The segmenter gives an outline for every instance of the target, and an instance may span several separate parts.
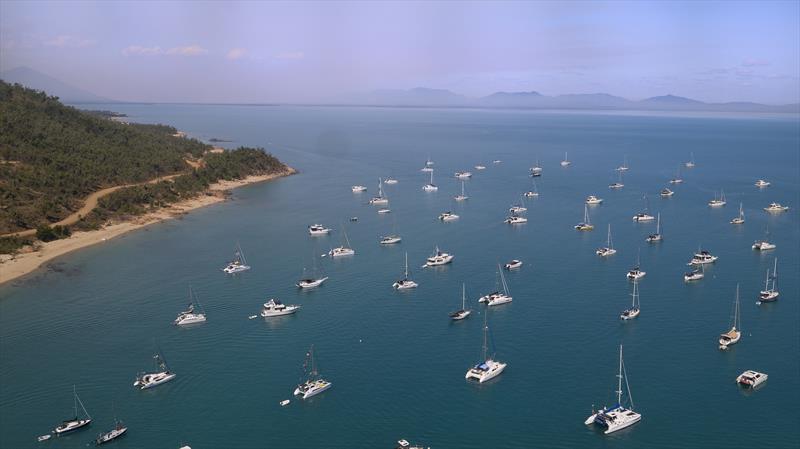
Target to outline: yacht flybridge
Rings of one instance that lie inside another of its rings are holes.
[[[454,176],[458,179],[468,179],[472,177],[472,173],[468,171],[457,171],[459,172],[455,172]]]
[[[585,201],[587,205],[597,205],[602,203],[604,199],[600,198],[599,198],[594,195],[590,195],[590,197],[589,195]]]
[[[632,302],[632,306],[621,313],[620,318],[627,321],[635,318],[639,316],[640,312],[640,308],[638,288],[638,283],[635,279],[633,283]]]
[[[247,263],[247,262],[239,244],[237,244],[236,250],[234,254],[234,258],[227,266],[222,269],[222,271],[228,274],[234,274],[252,269]]]
[[[739,286],[737,283],[736,296],[734,307],[734,314],[732,319],[731,328],[728,332],[721,334],[719,340],[719,350],[727,350],[729,346],[735,344],[740,340],[741,336],[740,307],[739,309]]]
[[[308,231],[311,236],[316,236],[329,235],[332,230],[329,228],[327,228],[320,224],[313,224],[309,226],[308,227]]]
[[[741,202],[740,203],[739,212],[738,216],[734,218],[731,220],[731,224],[739,225],[745,223],[745,216],[743,210],[743,206]]]
[[[482,383],[490,380],[501,374],[508,364],[494,360],[494,354],[489,356],[488,352],[489,346],[489,330],[487,318],[488,314],[484,314],[484,331],[481,362],[477,364],[468,370],[465,376],[467,380],[472,379]]]
[[[173,324],[178,325],[186,325],[202,323],[206,322],[206,316],[201,307],[198,300],[194,296],[191,287],[189,289],[189,296],[190,302],[186,310],[179,313]]]
[[[466,308],[465,305],[466,298],[465,293],[465,284],[462,283],[462,302],[461,309],[450,313],[449,316],[452,320],[457,321],[462,320],[466,318],[471,314],[471,310]]]
[[[379,179],[378,190],[378,194],[374,197],[369,200],[369,204],[374,205],[388,205],[389,202],[382,189],[383,181],[380,177]]]
[[[304,399],[307,399],[323,392],[331,387],[332,383],[321,378],[318,372],[314,357],[314,348],[313,344],[306,356],[306,360],[303,366],[306,371],[306,380],[297,386],[293,394],[296,396],[300,396]]]
[[[642,416],[633,410],[634,406],[623,358],[623,354],[622,345],[620,345],[620,354],[619,371],[618,375],[617,402],[614,406],[602,409],[598,411],[592,411],[592,415],[585,420],[586,425],[596,424],[606,428],[604,434],[609,434],[628,427],[641,421]],[[626,386],[628,399],[630,403],[630,408],[623,407],[622,397],[623,393],[622,386],[623,378]]]
[[[756,388],[768,379],[768,375],[764,373],[757,372],[752,370],[747,370],[740,375],[736,379],[737,384],[747,388]]]
[[[661,234],[660,221],[660,213],[658,213],[657,216],[657,228],[655,233],[654,234],[650,234],[645,240],[649,243],[656,243],[660,242],[664,239],[663,238]]]
[[[644,222],[651,221],[655,219],[655,217],[649,214],[649,202],[646,194],[643,198],[645,203],[644,211],[638,213],[632,217],[633,220],[639,222]]]
[[[602,257],[610,256],[616,253],[616,249],[613,248],[613,244],[611,234],[611,226],[609,223],[608,227],[607,246],[596,249],[596,254]]]
[[[756,183],[755,182],[755,186],[762,188],[768,187],[771,183],[767,181],[762,179],[758,179]]]
[[[588,205],[584,205],[584,217],[583,221],[578,224],[574,226],[575,229],[581,231],[590,231],[594,229],[594,226],[590,222],[588,210]]]
[[[779,296],[779,292],[776,287],[777,275],[777,257],[774,261],[774,267],[771,275],[768,269],[765,284],[765,288],[761,291],[759,295],[759,299],[758,303],[772,302],[777,300]],[[770,287],[770,281],[772,281],[772,285]]]
[[[433,171],[431,168],[430,173],[430,180],[428,184],[426,184],[422,187],[423,191],[428,192],[433,192],[438,190],[438,186],[435,185],[433,181]]]
[[[488,307],[506,304],[512,302],[513,298],[509,295],[509,290],[499,263],[497,272],[499,281],[495,291],[479,298],[479,303],[486,303]],[[500,290],[502,287],[502,293]]]
[[[450,211],[446,211],[442,213],[441,213],[438,218],[441,221],[446,222],[458,220],[460,217],[456,214]]]
[[[765,211],[773,213],[778,212],[784,212],[789,210],[789,206],[784,206],[778,203],[772,202],[769,206],[764,208]]]
[[[713,256],[709,251],[705,250],[700,250],[696,253],[695,253],[690,261],[687,265],[701,265],[713,263],[719,258],[717,256]]]
[[[283,304],[280,300],[276,299],[269,299],[265,304],[264,302],[260,316],[266,318],[293,314],[302,306],[296,305],[289,305]]]
[[[153,357],[156,371],[149,373],[139,373],[137,376],[133,386],[143,390],[151,388],[173,380],[176,376],[176,374],[171,372],[168,367],[166,360],[160,352],[157,352]]]
[[[709,207],[721,207],[727,205],[724,193],[724,191],[721,191],[721,195],[718,197],[716,197],[716,194],[714,199],[708,202]]]
[[[561,161],[560,164],[562,167],[566,167],[570,165],[571,165],[571,163],[568,159],[567,154],[567,152],[565,152],[565,156],[564,160]]]
[[[451,263],[454,257],[454,255],[441,251],[438,246],[436,246],[434,254],[427,258],[426,263],[422,266],[423,268],[435,266],[439,266]]]
[[[454,197],[455,201],[464,201],[468,199],[470,197],[465,194],[464,185],[464,181],[462,181],[461,184],[461,194]]]
[[[403,278],[393,283],[392,287],[398,290],[403,290],[408,289],[415,288],[419,285],[409,278],[408,260],[407,251],[405,254],[405,260],[404,273]]]
[[[82,428],[90,424],[92,420],[91,416],[89,415],[77,394],[75,386],[73,386],[74,406],[74,417],[70,419],[64,420],[61,424],[54,428],[52,433],[56,435],[62,435]],[[83,412],[84,418],[81,418],[78,413],[78,406],[79,404]],[[40,437],[40,442],[47,438]]]

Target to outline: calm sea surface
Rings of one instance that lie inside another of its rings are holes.
[[[436,448],[708,448],[797,447],[800,442],[800,219],[800,123],[796,117],[649,116],[497,111],[178,105],[95,105],[129,114],[132,121],[169,123],[197,138],[232,140],[224,146],[262,146],[301,171],[297,176],[236,190],[231,200],[60,258],[42,270],[0,290],[0,448],[82,448],[99,432],[112,428],[115,413],[130,426],[129,434],[112,445],[119,448],[328,448],[389,448],[401,437]],[[483,386],[464,381],[465,370],[479,359],[485,310],[476,299],[495,288],[497,264],[513,258],[523,259],[523,269],[506,275],[514,303],[492,309],[488,318],[498,359],[510,364],[502,376]],[[593,406],[613,403],[620,342],[624,344],[628,377],[642,423],[608,437],[582,423]],[[314,343],[318,366],[334,387],[320,396],[281,407],[300,378],[305,352]],[[316,291],[300,291],[293,285],[312,258],[340,244],[344,228],[357,254],[344,260],[323,259],[322,267],[330,279]],[[73,383],[94,420],[91,428],[41,444],[35,439],[72,414]],[[136,372],[149,368],[156,345],[161,347],[177,379],[144,393],[131,387]],[[540,198],[527,201],[529,223],[514,228],[502,222],[509,206],[533,186],[527,170],[539,159],[545,171],[537,181]],[[620,323],[619,313],[629,305],[631,285],[624,276],[639,256],[647,275],[641,282],[642,315],[634,322]],[[717,350],[717,337],[728,328],[737,282],[741,289],[743,339],[727,353]],[[208,323],[186,330],[170,324],[186,304],[190,285],[207,311]],[[702,281],[687,286],[682,278],[688,260],[699,245],[719,256]],[[248,320],[270,296],[304,307],[293,317]],[[758,307],[756,298],[774,258],[778,257],[780,301]],[[643,241],[657,224],[636,224],[630,218],[644,207],[647,194],[651,213],[661,213],[664,242],[653,246]],[[385,187],[393,213],[380,216],[367,202],[381,177],[395,176],[400,183]],[[737,388],[733,379],[747,368],[769,373],[767,385],[752,394]],[[669,200],[657,195],[693,151],[697,163]],[[220,272],[239,241],[253,269],[233,277]],[[590,212],[595,232],[579,233],[572,228],[583,216],[583,200],[591,193],[606,199]],[[453,265],[438,269],[419,269],[435,245],[456,255]],[[401,274],[405,251],[419,289],[398,294],[390,286]],[[462,281],[475,314],[463,322],[452,323],[446,314],[459,307]],[[436,194],[421,191],[427,175],[418,171],[429,156],[435,161]],[[466,183],[467,203],[451,200],[461,189],[452,172],[469,168],[475,176]],[[603,261],[593,251],[604,243],[609,222],[618,253]],[[621,191],[608,190],[625,155],[630,168]],[[318,221],[336,229],[330,237],[310,238],[305,227]],[[778,248],[762,255],[750,246],[767,232]],[[404,237],[401,245],[381,247],[377,239],[395,229]],[[792,207],[788,213],[770,215],[761,210],[774,200]],[[728,206],[711,210],[706,203],[724,188]],[[747,223],[738,227],[728,223],[743,202]],[[462,219],[441,224],[437,214],[452,208]],[[760,177],[773,184],[762,191],[752,185]],[[352,184],[368,185],[367,194],[352,194]],[[573,163],[568,169],[558,166],[566,151]]]

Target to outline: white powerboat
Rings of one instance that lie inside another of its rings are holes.
[[[594,229],[594,226],[590,222],[588,210],[588,205],[584,205],[584,217],[583,221],[578,224],[574,226],[575,229],[581,231],[590,231]]]
[[[737,343],[741,337],[741,329],[739,305],[739,286],[737,283],[736,296],[734,307],[734,315],[732,319],[731,329],[727,332],[720,335],[719,342],[719,350],[727,350],[729,346]]]
[[[746,370],[736,378],[736,383],[742,386],[749,388],[756,388],[768,379],[768,375],[764,373],[757,372],[752,370]]]
[[[369,204],[374,205],[388,205],[389,202],[382,189],[383,181],[380,177],[379,179],[378,190],[378,194],[374,197],[369,200]]]
[[[233,274],[245,271],[252,269],[247,263],[244,255],[239,244],[237,242],[237,247],[234,254],[234,258],[227,266],[222,269],[222,271],[228,274]]]
[[[436,246],[434,254],[427,258],[427,260],[423,267],[439,266],[451,263],[454,257],[454,255],[447,253],[442,251]]]
[[[382,208],[377,211],[378,214],[386,214],[391,213],[391,210],[387,208]]]
[[[490,380],[501,374],[507,366],[507,363],[494,360],[494,355],[490,356],[488,354],[489,342],[487,314],[485,314],[483,346],[482,347],[482,361],[468,370],[465,376],[467,380],[472,379],[482,383]]]
[[[741,202],[740,201],[739,213],[737,217],[735,217],[731,220],[731,224],[739,225],[745,223],[745,216],[743,210],[743,206]]]
[[[511,270],[520,269],[523,264],[522,260],[514,259],[505,264],[504,267],[507,270]]]
[[[496,159],[497,160],[493,160],[492,163],[494,164],[498,164],[502,163],[502,160]]]
[[[470,198],[465,193],[464,187],[464,183],[462,180],[461,187],[461,194],[454,197],[455,200],[458,201],[464,201]]]
[[[565,156],[564,160],[561,161],[560,164],[562,167],[566,167],[570,165],[571,165],[571,163],[568,159],[567,154],[567,152],[565,152]]]
[[[359,193],[367,191],[367,187],[366,187],[362,185],[355,185],[351,187],[352,192],[357,193]]]
[[[604,200],[593,195],[589,195],[591,196],[588,196],[586,200],[585,199],[586,204],[590,205],[594,205],[601,204]]]
[[[700,280],[704,278],[704,265],[701,265],[700,267],[684,274],[684,282],[688,282]]]
[[[662,241],[663,240],[663,236],[661,235],[660,222],[660,213],[658,213],[657,216],[657,228],[655,233],[654,234],[650,234],[645,240],[649,243],[658,243]]]
[[[765,211],[773,213],[778,212],[784,212],[789,210],[789,206],[784,206],[778,203],[772,202],[769,206],[764,208]]]
[[[635,279],[633,283],[632,304],[631,308],[625,310],[621,313],[620,318],[625,321],[633,319],[638,317],[640,313],[640,309],[639,294],[637,289],[638,283]]]
[[[189,289],[189,296],[190,302],[186,310],[181,312],[174,321],[173,324],[178,325],[184,325],[197,324],[206,322],[206,316],[201,307],[198,300],[194,296],[191,287]],[[198,311],[195,310],[197,307]]]
[[[458,171],[460,172],[455,172],[454,176],[459,179],[468,179],[472,177],[472,173],[468,171]]]
[[[264,302],[260,316],[266,318],[294,314],[302,306],[296,305],[289,305],[283,304],[280,300],[276,299],[269,299],[265,304]]]
[[[633,410],[634,407],[623,359],[622,345],[620,345],[620,358],[618,379],[617,398],[617,402],[614,406],[602,409],[598,411],[593,410],[592,415],[585,420],[586,425],[596,424],[605,428],[604,434],[609,434],[628,427],[641,421],[642,416]],[[630,408],[624,407],[622,401],[622,393],[623,395],[622,382],[624,378],[630,404]]]
[[[313,224],[309,226],[308,227],[308,231],[311,236],[316,236],[329,235],[332,230],[329,228],[327,228],[320,224]]]
[[[517,215],[511,214],[513,215],[508,216],[504,221],[505,223],[514,225],[527,223],[528,219],[524,217]]]
[[[438,186],[435,185],[433,181],[433,171],[431,168],[430,173],[430,181],[422,187],[423,191],[428,192],[433,192],[438,190]]]
[[[456,214],[450,211],[446,211],[439,215],[438,219],[444,222],[454,221],[459,219],[460,217]]]
[[[705,264],[714,263],[718,258],[717,256],[713,256],[709,251],[705,250],[700,250],[699,252],[695,253],[690,261],[687,265],[701,265]]]
[[[674,191],[668,188],[665,188],[660,191],[660,195],[662,198],[666,198],[670,197],[674,195]]]
[[[388,185],[394,185],[398,184],[398,180],[394,178],[389,177],[384,180],[384,183]]]
[[[156,372],[146,373],[139,373],[133,385],[143,390],[151,388],[173,380],[176,376],[176,374],[171,372],[168,367],[167,362],[161,353],[156,353],[153,358],[156,369]]]
[[[417,283],[410,279],[409,275],[408,262],[407,251],[405,254],[405,261],[404,274],[403,278],[393,283],[393,288],[399,290],[403,290],[415,288],[419,285]]]
[[[727,205],[724,193],[724,191],[721,191],[721,193],[720,197],[716,197],[716,194],[714,199],[708,202],[709,207],[721,207]]]
[[[452,320],[457,321],[462,320],[466,318],[471,314],[471,310],[466,308],[465,305],[466,298],[465,295],[465,284],[462,283],[462,304],[461,309],[450,313],[449,316]]]
[[[402,240],[401,236],[393,234],[391,235],[381,237],[379,243],[383,245],[387,245],[400,243]]]
[[[758,240],[757,242],[756,240],[752,246],[752,249],[757,250],[763,251],[775,249],[778,246],[765,240]]]
[[[73,386],[74,406],[74,418],[62,421],[63,422],[53,429],[53,434],[58,435],[62,435],[79,429],[89,425],[93,420],[86,410],[82,402],[77,394],[75,386]],[[79,404],[86,418],[81,418],[78,413],[78,406]],[[40,442],[48,439],[40,437]]]
[[[762,188],[768,187],[771,183],[767,181],[762,179],[758,179],[756,183],[755,182],[755,186]]]
[[[613,244],[611,234],[611,226],[609,223],[608,227],[607,246],[596,249],[596,254],[602,257],[610,256],[616,253],[616,249],[613,248]]]
[[[319,278],[307,278],[301,279],[297,281],[296,286],[300,288],[307,289],[318,287],[328,279],[328,277],[323,277]]]
[[[476,165],[473,167],[477,170],[485,170],[486,168],[486,166],[479,164],[477,165]]]
[[[777,258],[775,258],[773,271],[771,275],[768,269],[765,284],[765,289],[760,292],[759,297],[759,303],[772,302],[777,300],[779,296],[779,292],[776,287],[777,275]],[[771,279],[772,283],[771,288],[769,284]]]
[[[325,391],[331,387],[332,383],[319,377],[314,357],[314,349],[313,344],[307,354],[307,359],[303,366],[306,371],[307,369],[307,377],[306,381],[298,385],[294,391],[294,396],[300,396],[304,399],[307,399]]]

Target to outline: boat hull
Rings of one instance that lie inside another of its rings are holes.
[[[90,419],[83,419],[81,420],[76,420],[68,421],[63,423],[59,426],[54,429],[54,433],[57,435],[61,435],[69,433],[85,427],[93,421]]]

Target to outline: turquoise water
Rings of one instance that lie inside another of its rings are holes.
[[[301,171],[297,176],[236,190],[231,200],[60,258],[48,268],[0,290],[0,446],[78,448],[113,425],[113,411],[130,426],[129,434],[113,445],[122,448],[248,448],[265,447],[388,448],[400,437],[438,448],[618,447],[796,447],[800,442],[800,314],[799,295],[800,125],[797,118],[604,115],[455,110],[168,105],[113,105],[136,121],[169,123],[198,137],[236,140],[226,145],[262,145]],[[491,310],[489,318],[498,359],[510,363],[505,373],[487,385],[466,383],[463,374],[480,356],[483,310],[475,300],[495,287],[496,263],[520,257],[524,268],[506,275],[514,302]],[[624,343],[628,376],[642,423],[609,437],[583,424],[593,405],[612,404],[619,343]],[[339,244],[343,224],[357,255],[346,260],[323,260],[329,281],[316,291],[298,291],[293,284],[312,257]],[[280,407],[300,378],[305,351],[313,342],[321,372],[334,386],[321,396]],[[88,430],[42,444],[34,440],[71,414],[73,383],[95,421]],[[136,372],[148,368],[155,344],[161,347],[178,377],[173,382],[142,393],[131,386]],[[538,199],[527,201],[529,222],[516,228],[502,223],[508,208],[532,184],[526,170],[539,158],[543,167]],[[629,303],[631,286],[624,276],[639,253],[646,276],[641,283],[642,316],[623,324],[617,316]],[[741,285],[743,340],[725,354],[717,349],[717,335],[727,329],[737,282]],[[721,257],[700,282],[687,286],[682,279],[688,259],[699,244]],[[190,284],[206,309],[210,321],[187,330],[170,325],[185,305]],[[247,320],[269,296],[304,306],[295,316],[269,320]],[[662,213],[664,243],[649,246],[643,240],[656,226],[630,221],[643,206],[642,194],[649,194],[650,211]],[[779,302],[757,306],[755,299],[774,256],[779,256]],[[394,213],[380,216],[366,203],[381,176],[395,176],[400,184],[385,187]],[[254,270],[234,277],[219,272],[239,240]],[[769,373],[769,382],[754,394],[741,391],[733,380],[747,368]],[[685,182],[669,200],[657,194],[692,151],[698,168],[682,171]],[[593,193],[606,200],[590,212],[596,231],[580,234],[572,228],[583,216],[583,199]],[[439,269],[419,269],[435,245],[456,255],[453,265]],[[390,286],[400,274],[406,250],[418,290],[397,293]],[[478,314],[455,324],[446,315],[459,306],[462,281]],[[451,199],[461,189],[452,172],[485,164],[465,186],[470,199],[459,205]],[[437,194],[420,191],[427,175],[418,171],[429,155],[436,163]],[[593,251],[605,242],[607,223],[612,223],[617,254],[603,261]],[[631,168],[620,192],[607,189],[625,155]],[[337,229],[329,238],[310,239],[305,226],[319,221]],[[763,255],[749,248],[768,229],[778,249]],[[376,240],[395,226],[404,239],[399,246],[381,247]],[[774,200],[792,207],[788,214],[768,215],[760,209]],[[723,188],[729,205],[712,211],[705,203]],[[739,228],[728,223],[743,201],[748,221]],[[458,222],[439,223],[436,215],[450,208],[462,216]],[[566,150],[574,164],[565,170],[558,165]],[[773,184],[762,191],[752,185],[760,177]],[[352,184],[369,186],[367,194],[353,195]]]

